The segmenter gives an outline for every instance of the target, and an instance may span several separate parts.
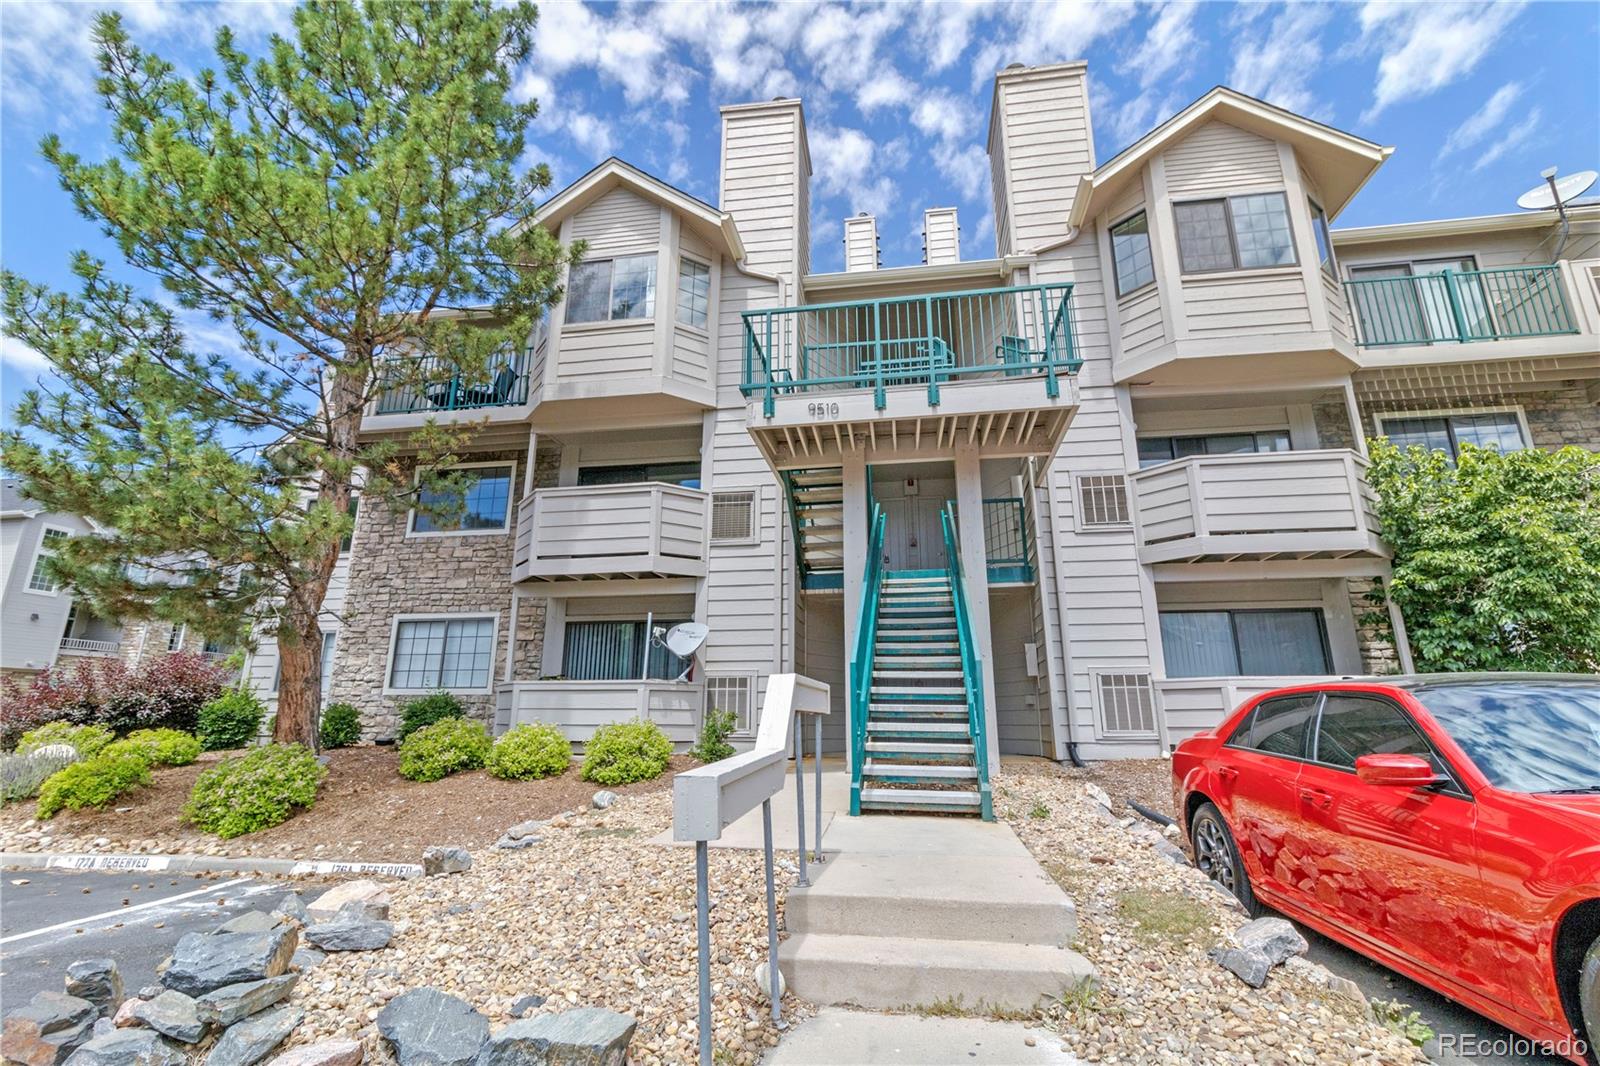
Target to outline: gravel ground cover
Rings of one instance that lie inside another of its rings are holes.
[[[1077,949],[1095,964],[1101,980],[1100,989],[1048,1006],[1041,1017],[1070,1050],[1090,1062],[1172,1064],[1425,1063],[1422,1053],[1398,1033],[1372,1020],[1364,1000],[1342,989],[1323,968],[1296,959],[1273,971],[1265,988],[1254,991],[1206,957],[1207,948],[1224,944],[1246,918],[1193,867],[1175,865],[1155,852],[1144,821],[1103,815],[1083,787],[1092,775],[1043,763],[1005,766],[996,783],[996,810],[1078,906]],[[1096,781],[1116,798],[1103,773]]]
[[[154,770],[152,785],[134,790],[105,810],[63,811],[47,822],[35,821],[33,800],[0,808],[0,851],[184,853],[211,855],[416,862],[425,846],[454,843],[472,848],[490,845],[507,826],[586,805],[599,786],[581,780],[576,764],[562,775],[535,781],[502,781],[480,771],[457,774],[433,783],[412,782],[398,776],[398,757],[393,746],[363,746],[329,751],[329,770],[314,806],[280,825],[225,842],[184,825],[180,814],[197,776],[220,759],[223,753],[207,754],[190,766]],[[687,755],[673,758],[668,771],[654,780],[611,789],[622,796],[670,791],[672,775],[697,763]]]

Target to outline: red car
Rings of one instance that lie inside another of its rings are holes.
[[[1252,698],[1216,727],[1182,741],[1173,756],[1174,799],[1200,868],[1254,912],[1264,904],[1546,1046],[1550,1053],[1593,1065],[1600,1033],[1600,678],[1557,675],[1455,675],[1322,683],[1284,688]]]

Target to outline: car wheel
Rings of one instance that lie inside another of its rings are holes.
[[[1253,917],[1260,911],[1233,836],[1219,810],[1207,801],[1196,810],[1191,820],[1190,833],[1197,867],[1209,878],[1234,896]]]
[[[1579,972],[1578,997],[1581,1020],[1591,1062],[1600,1062],[1600,936],[1591,943],[1583,959]]]

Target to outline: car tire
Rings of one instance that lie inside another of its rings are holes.
[[[1600,1063],[1600,937],[1596,937],[1583,957],[1578,976],[1578,1003],[1581,1025],[1588,1048],[1588,1055],[1591,1062]]]
[[[1197,808],[1190,820],[1190,837],[1196,865],[1206,876],[1237,899],[1249,915],[1256,917],[1263,911],[1253,891],[1236,842],[1220,811],[1214,804],[1207,802]]]

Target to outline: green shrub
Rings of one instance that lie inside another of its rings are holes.
[[[666,770],[673,751],[672,743],[654,723],[639,720],[600,726],[588,742],[582,767],[582,777],[586,780],[609,786],[651,779]]]
[[[736,729],[737,717],[733,712],[712,708],[707,714],[703,723],[698,742],[690,751],[695,758],[704,763],[719,761],[735,754],[735,748],[725,740]]]
[[[172,729],[148,729],[135,731],[105,748],[105,754],[133,754],[142,758],[150,767],[167,767],[187,765],[194,762],[202,750],[201,740],[191,734]]]
[[[227,839],[276,825],[288,819],[296,807],[309,808],[315,800],[317,787],[326,772],[311,752],[300,745],[261,745],[243,755],[230,757],[202,773],[197,779],[184,810],[184,818],[199,829]]]
[[[488,772],[494,777],[511,780],[529,780],[560,774],[569,767],[572,755],[570,743],[556,726],[545,724],[522,724],[512,729],[494,743],[486,763]]]
[[[0,755],[0,802],[8,803],[36,796],[45,780],[79,759],[75,751],[68,748],[58,748],[21,755],[8,753]]]
[[[63,744],[73,747],[82,759],[93,758],[115,740],[115,734],[108,728],[98,725],[73,725],[64,721],[55,721],[23,733],[16,747],[17,755],[29,755],[47,746]]]
[[[323,710],[320,728],[321,745],[325,748],[339,748],[352,745],[359,741],[361,730],[360,712],[349,703],[332,703]]]
[[[253,741],[259,734],[265,711],[264,705],[250,690],[240,687],[229,689],[200,709],[197,733],[205,749],[209,751],[241,748]]]
[[[464,710],[458,698],[449,692],[440,691],[407,701],[402,705],[402,720],[399,738],[402,742],[416,731],[446,719],[464,717]]]
[[[103,807],[117,797],[137,786],[150,782],[149,767],[140,756],[132,754],[112,755],[102,754],[92,759],[71,764],[46,779],[40,788],[36,817],[47,820],[63,808]]]
[[[399,746],[399,772],[404,778],[420,782],[435,781],[454,773],[483,767],[492,749],[492,742],[483,724],[462,718],[450,717],[418,729],[404,740]]]

